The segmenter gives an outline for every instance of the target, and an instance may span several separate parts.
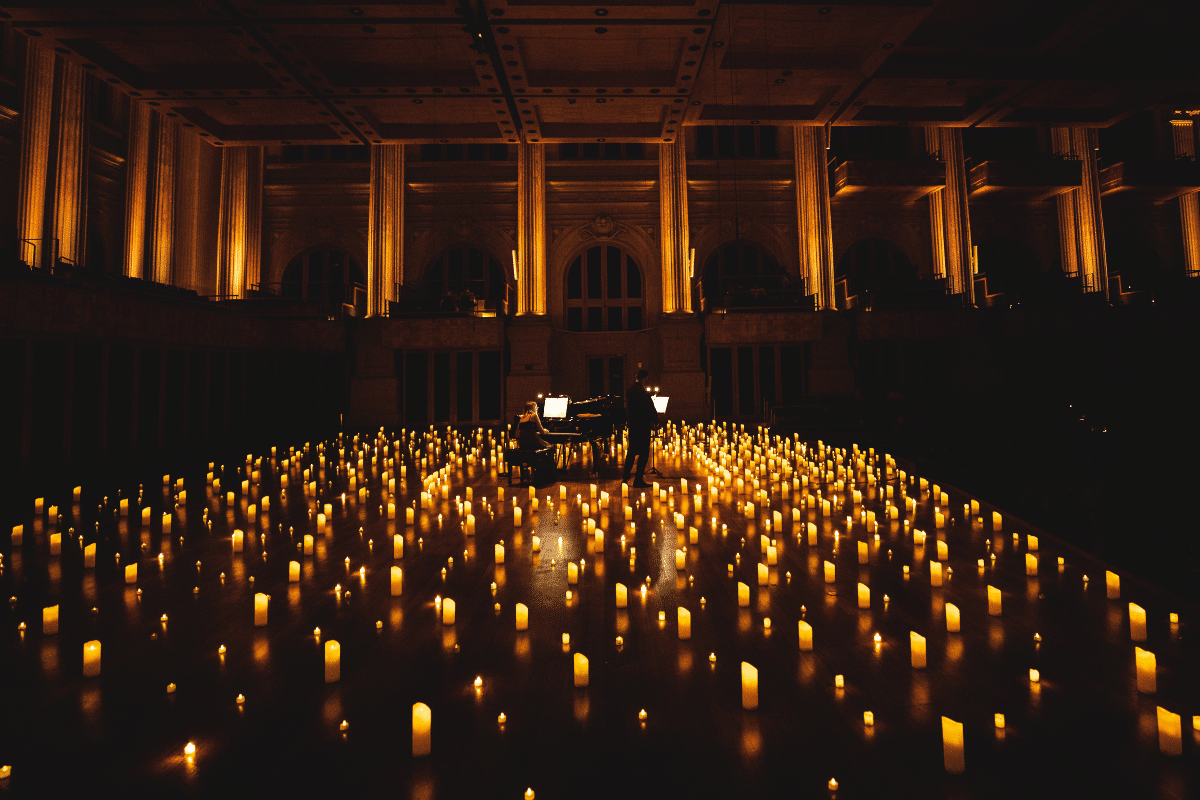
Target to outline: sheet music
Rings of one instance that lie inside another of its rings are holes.
[[[666,413],[669,399],[669,397],[667,396],[654,395],[652,399],[657,412],[661,414]]]
[[[566,417],[569,399],[566,397],[546,397],[544,400],[544,417],[548,419],[562,419]]]

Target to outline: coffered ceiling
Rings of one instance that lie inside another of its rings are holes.
[[[1196,105],[1200,100],[1200,62],[1189,39],[1194,13],[1172,3],[999,0],[940,0],[930,3],[747,3],[694,0],[652,3],[629,0],[587,5],[550,0],[510,0],[334,4],[256,0],[177,0],[168,3],[130,0],[84,5],[78,0],[29,0],[1,8],[17,30],[45,42],[124,92],[186,121],[212,141],[227,144],[431,142],[672,141],[686,124],[980,125],[1110,125],[1132,112],[1153,104]]]

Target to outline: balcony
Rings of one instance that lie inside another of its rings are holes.
[[[1004,159],[985,161],[973,167],[969,172],[970,200],[993,199],[1020,202],[1040,202],[1080,186],[1082,177],[1082,162],[1077,160],[1053,159]]]
[[[1163,203],[1188,193],[1200,190],[1200,167],[1194,159],[1141,159],[1117,163],[1100,170],[1100,191],[1103,196],[1124,195],[1132,196],[1155,203]]]
[[[930,193],[945,186],[945,164],[931,157],[904,158],[900,157],[866,158],[856,157],[839,162],[833,169],[831,194],[838,199],[862,198],[876,201],[913,202]]]
[[[768,275],[741,278],[727,277],[723,285],[710,283],[706,289],[704,280],[699,283],[700,310],[705,313],[737,313],[775,311],[810,311],[815,309],[815,297],[808,294],[803,279],[782,275]]]
[[[422,287],[399,283],[396,287],[397,301],[388,301],[388,316],[392,318],[471,317],[482,317],[487,318],[502,317],[506,315],[508,302],[506,296],[488,297],[477,297],[473,292],[447,293],[439,295],[426,291]]]

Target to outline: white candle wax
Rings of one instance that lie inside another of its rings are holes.
[[[515,625],[517,631],[523,631],[528,630],[528,619],[529,611],[527,606],[523,603],[516,603],[516,610]]]
[[[1157,710],[1158,731],[1160,751],[1166,756],[1182,756],[1181,718],[1179,714],[1172,713],[1158,705]]]
[[[926,666],[926,638],[913,631],[910,632],[911,666],[915,669],[924,669]]]
[[[750,601],[750,593],[749,586],[742,582],[738,582],[737,586],[738,598],[738,607],[749,607]]]
[[[390,572],[390,594],[394,597],[402,595],[403,576],[402,569],[398,566],[392,566]]]
[[[98,640],[92,640],[87,642],[83,646],[83,673],[84,677],[94,677],[100,674],[101,670],[101,642]]]
[[[59,627],[59,605],[56,605],[43,608],[43,634],[48,636],[57,634]]]
[[[1135,646],[1136,680],[1136,685],[1138,693],[1149,694],[1156,694],[1156,654]]]
[[[125,578],[125,583],[129,585],[136,584],[137,580],[137,563],[126,565],[124,574]]]
[[[256,593],[254,597],[254,623],[255,627],[262,627],[267,625],[268,617],[269,596],[264,593]]]
[[[1108,599],[1119,599],[1120,595],[1120,579],[1118,575],[1110,571],[1106,571],[1106,595]]]
[[[944,751],[944,762],[946,771],[951,774],[962,774],[965,770],[965,753],[963,731],[963,724],[941,716]]]
[[[803,620],[798,620],[798,626],[799,648],[802,651],[812,651],[813,647],[813,631],[811,625]]]
[[[936,587],[941,587],[943,584],[942,563],[935,561],[931,561],[929,565],[930,567],[930,578],[931,586]]]
[[[573,656],[573,662],[574,684],[576,688],[584,688],[588,686],[589,682],[589,663],[587,657],[577,652]]]
[[[445,597],[442,601],[442,621],[444,625],[455,625],[456,606],[455,601]]]
[[[1038,557],[1032,553],[1026,553],[1025,558],[1025,567],[1026,575],[1036,577],[1038,573]]]
[[[425,704],[419,702],[413,705],[412,714],[412,752],[414,757],[421,757],[428,756],[431,751],[431,709]]]
[[[857,543],[858,564],[863,565],[867,564],[869,560],[868,544],[864,540]]]
[[[859,609],[870,609],[870,589],[867,585],[860,582],[857,587],[857,603]]]
[[[747,710],[755,710],[758,706],[758,670],[753,666],[748,663],[743,661],[741,667],[742,707]]]
[[[999,589],[990,585],[987,587],[988,597],[988,610],[990,615],[995,616],[1002,616],[1002,595]]]
[[[326,683],[332,683],[340,681],[340,644],[335,640],[329,640],[325,643],[324,654],[324,674]]]
[[[960,610],[954,603],[947,603],[945,607],[946,625],[947,632],[960,632]]]
[[[835,581],[835,564],[829,561],[824,561],[824,582],[827,584],[833,584]]]
[[[235,553],[243,552],[244,542],[244,536],[242,530],[234,530],[232,537],[232,551]]]
[[[497,543],[494,547],[494,553],[495,563],[498,565],[503,565],[505,559],[504,544]]]
[[[1137,642],[1145,642],[1147,637],[1146,630],[1146,611],[1140,606],[1131,602],[1129,605],[1129,621],[1131,640]]]
[[[628,590],[625,584],[621,583],[617,583],[615,588],[616,608],[626,608],[628,603]]]
[[[681,606],[677,610],[678,636],[680,640],[687,640],[691,638],[691,614],[689,610]]]

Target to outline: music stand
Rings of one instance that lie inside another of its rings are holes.
[[[665,414],[668,406],[669,398],[668,396],[653,395],[652,398],[657,414]],[[650,452],[652,462],[646,471],[650,475],[661,478],[668,477],[656,468],[657,458],[654,454],[655,452],[652,445]]]

